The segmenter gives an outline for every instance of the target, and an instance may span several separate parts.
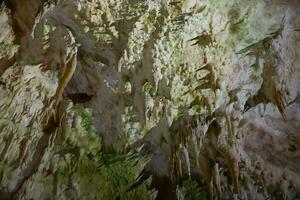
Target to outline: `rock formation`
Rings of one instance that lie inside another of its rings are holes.
[[[300,1],[294,0],[87,0],[4,0],[0,5],[0,199],[98,199],[102,200],[143,199],[173,200],[216,199],[300,199]]]

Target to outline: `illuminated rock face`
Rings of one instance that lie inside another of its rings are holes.
[[[292,199],[300,198],[300,96],[300,6],[297,1],[243,0],[182,0],[178,1],[164,0],[93,0],[89,1],[61,0],[46,1],[38,0],[7,0],[1,7],[0,24],[0,199],[184,199],[209,199],[218,198],[263,199],[267,198]]]

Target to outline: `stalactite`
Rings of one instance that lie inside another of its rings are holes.
[[[184,155],[186,164],[187,166],[189,178],[191,175],[191,167],[189,154],[188,150],[188,146],[186,147],[187,146],[183,146]]]

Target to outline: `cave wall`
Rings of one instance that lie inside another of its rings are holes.
[[[300,6],[298,1],[244,0],[182,0],[178,1],[126,0],[101,0],[82,1],[78,0],[26,1],[8,0],[1,5],[0,28],[0,141],[0,191],[3,198],[28,199],[88,199],[92,198],[101,199],[194,199],[190,196],[191,190],[201,198],[235,198],[246,199],[285,198],[292,199],[299,198],[300,180],[299,120],[300,51],[299,38]],[[139,188],[142,177],[148,178]]]

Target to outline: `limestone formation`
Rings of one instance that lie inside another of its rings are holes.
[[[164,200],[223,199],[300,199],[300,2],[296,0],[47,0],[5,0],[0,3],[0,199],[80,199],[119,200],[152,199]]]

